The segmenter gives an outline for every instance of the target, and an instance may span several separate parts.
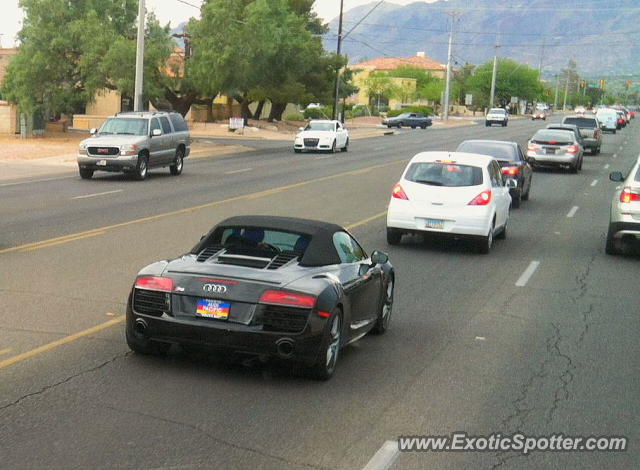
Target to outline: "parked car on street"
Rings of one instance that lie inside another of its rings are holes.
[[[529,162],[533,169],[541,167],[547,167],[564,168],[569,169],[573,173],[577,173],[582,166],[582,148],[577,140],[574,132],[569,130],[542,129],[537,131],[528,143],[527,151],[527,155]]]
[[[498,162],[504,179],[511,178],[517,182],[517,186],[510,188],[510,193],[512,200],[512,208],[519,208],[522,200],[528,200],[530,196],[533,172],[518,143],[516,142],[489,140],[466,140],[461,143],[455,151],[468,153],[488,155],[495,158]]]
[[[437,151],[420,153],[413,157],[405,169],[400,180],[393,188],[387,214],[387,242],[391,245],[400,244],[403,234],[414,234],[446,236],[458,238],[471,238],[480,253],[489,253],[495,238],[505,238],[509,219],[511,202],[510,189],[517,184],[513,179],[503,180],[501,169],[496,159],[487,155]]]
[[[491,108],[486,116],[485,123],[487,127],[491,126],[494,124],[499,124],[505,128],[508,124],[509,113],[505,109],[501,108]]]
[[[585,150],[589,149],[592,155],[596,155],[600,153],[602,142],[602,132],[600,123],[594,115],[571,115],[565,117],[562,122],[563,125],[570,124],[577,126],[582,137],[583,138]]]
[[[337,120],[312,120],[304,127],[300,127],[300,132],[296,135],[294,143],[294,152],[299,153],[306,151],[323,151],[334,152],[341,150],[344,152],[348,151],[349,143],[349,134],[346,128]]]
[[[384,119],[382,124],[387,126],[388,128],[395,127],[399,128],[404,127],[410,127],[414,129],[418,127],[425,129],[432,125],[432,120],[430,117],[420,113],[403,113],[397,116]]]
[[[617,183],[622,183],[616,188],[611,205],[609,227],[608,229],[605,250],[607,254],[614,255],[624,252],[631,244],[636,243],[640,235],[640,157],[626,176],[622,173],[617,171],[610,173],[610,179]]]
[[[99,130],[92,129],[90,138],[83,140],[79,146],[77,161],[81,178],[90,179],[96,171],[120,172],[131,173],[139,180],[145,180],[149,169],[169,167],[172,175],[182,174],[184,160],[190,153],[191,138],[187,124],[179,113],[171,112],[132,112],[130,113],[120,113],[107,119]]]
[[[369,255],[349,232],[337,225],[313,220],[267,216],[239,216],[227,219],[212,228],[187,254],[150,264],[137,274],[127,302],[125,336],[130,349],[139,354],[165,354],[172,343],[188,348],[217,350],[251,356],[274,357],[306,365],[316,379],[327,380],[334,372],[341,348],[370,332],[381,334],[387,330],[392,312],[395,277],[394,269],[385,253],[375,250]]]

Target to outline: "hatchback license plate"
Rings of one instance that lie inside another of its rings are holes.
[[[554,154],[556,153],[556,149],[554,148],[546,148],[546,153],[549,154]]]
[[[425,228],[436,229],[444,229],[444,225],[445,221],[440,219],[432,219],[426,218],[428,219],[424,219],[425,227]]]
[[[209,318],[220,319],[228,319],[230,312],[231,304],[228,302],[206,299],[199,299],[197,305],[196,311],[196,315],[203,317]]]

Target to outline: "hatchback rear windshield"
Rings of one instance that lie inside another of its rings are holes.
[[[515,148],[512,145],[500,143],[486,142],[463,142],[457,149],[457,151],[487,155],[491,156],[499,160],[506,160],[513,161],[517,159]]]
[[[148,121],[145,119],[119,118],[113,118],[107,120],[103,125],[99,133],[102,134],[136,135],[146,135],[148,132]]]
[[[571,131],[542,130],[537,132],[536,133],[531,140],[535,143],[546,143],[555,142],[559,145],[569,145],[574,143],[575,134]]]
[[[443,162],[418,162],[410,165],[405,176],[406,180],[413,182],[427,185],[451,187],[456,187],[475,186],[483,183],[483,173],[480,167]]]
[[[573,124],[581,128],[596,128],[598,127],[596,119],[582,118],[565,118],[563,124]]]

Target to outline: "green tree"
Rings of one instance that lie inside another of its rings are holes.
[[[380,103],[396,96],[400,93],[398,87],[386,72],[371,72],[367,78],[363,80],[363,86],[365,89],[370,102],[376,103],[376,107],[380,109]]]

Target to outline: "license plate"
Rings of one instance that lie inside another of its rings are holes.
[[[197,304],[196,315],[203,317],[209,318],[220,319],[228,319],[230,312],[231,305],[229,302],[219,301],[207,299],[199,299]]]
[[[546,148],[546,153],[549,154],[554,154],[556,153],[556,149],[554,148]]]
[[[107,161],[105,160],[100,160],[96,162],[96,165],[101,166],[105,166],[107,165]]]
[[[440,219],[424,219],[425,224],[425,228],[436,229],[444,229],[444,225],[445,221]]]

